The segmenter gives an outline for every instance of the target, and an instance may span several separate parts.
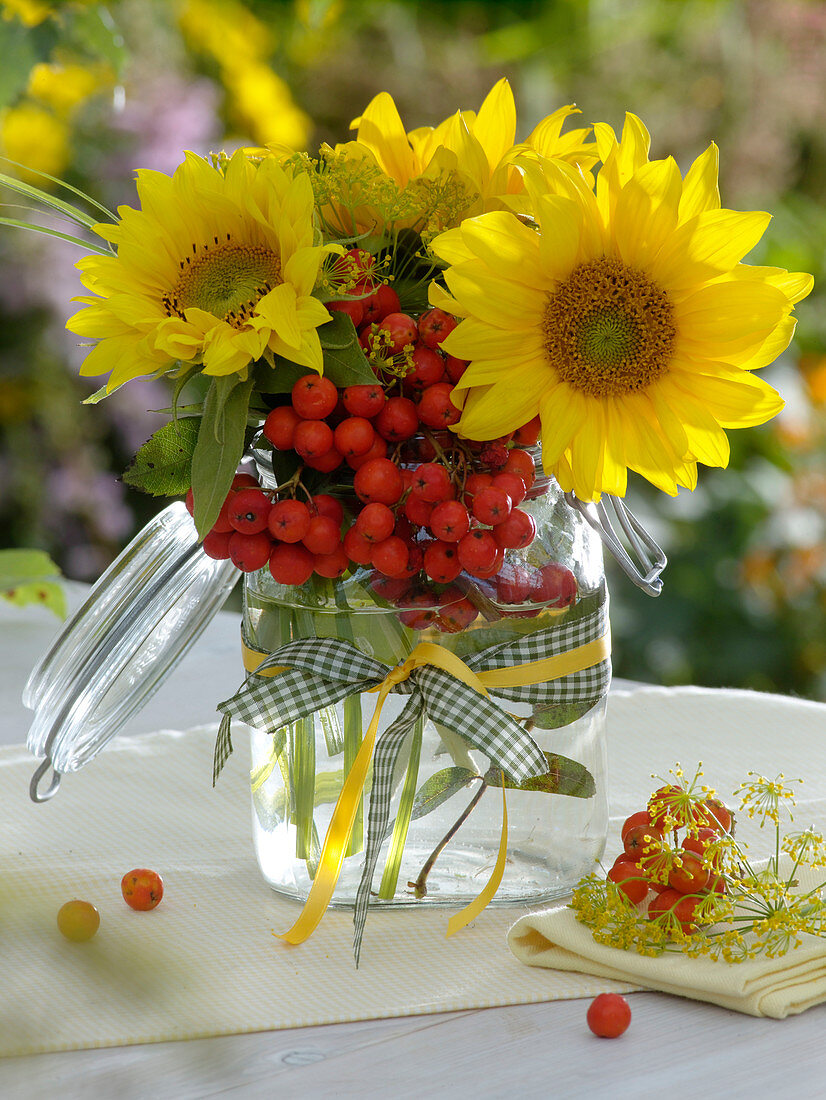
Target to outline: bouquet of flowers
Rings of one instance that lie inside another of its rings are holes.
[[[379,897],[393,900],[411,825],[440,814],[457,791],[477,783],[473,801],[435,846],[426,843],[407,897],[422,899],[434,863],[487,788],[595,800],[602,750],[584,760],[582,734],[609,686],[607,599],[593,538],[570,504],[624,496],[630,469],[670,495],[696,485],[698,463],[725,467],[729,458],[726,429],[760,424],[778,413],[783,401],[754,371],[772,362],[792,339],[794,305],[811,290],[811,276],[741,262],[765,232],[769,215],[723,209],[717,185],[718,151],[712,144],[683,175],[672,157],[652,160],[644,123],[629,113],[620,138],[604,123],[562,131],[578,112],[570,105],[553,112],[517,143],[514,97],[503,79],[475,112],[461,111],[437,125],[407,132],[388,93],[378,94],[354,123],[355,139],[311,155],[273,146],[204,157],[189,152],[173,175],[137,172],[139,207],[95,214],[13,183],[95,234],[100,241],[78,265],[87,292],[67,327],[91,343],[81,373],[107,378],[94,403],[138,376],[167,376],[171,382],[170,420],[138,452],[124,479],[151,495],[185,496],[206,555],[230,561],[247,576],[244,622],[247,682],[223,710],[215,774],[231,751],[230,720],[237,717],[267,732],[252,772],[258,824],[268,836],[286,826],[305,881],[266,876],[308,904],[288,938],[305,939],[332,897],[347,857],[364,851],[354,889],[358,945],[380,850],[388,852]],[[379,738],[377,718],[363,729],[359,696],[364,690],[400,696],[406,704]],[[589,838],[578,867],[552,889],[566,889],[604,844],[604,813],[566,828]],[[452,765],[418,779],[425,724],[437,730],[433,758],[449,754]],[[482,905],[508,879],[506,826]],[[531,809],[519,852],[535,843],[536,811]],[[554,732],[553,752],[537,745],[536,730]],[[315,737],[333,764],[320,767]],[[361,803],[370,789],[366,839]],[[527,896],[550,896],[546,881]]]

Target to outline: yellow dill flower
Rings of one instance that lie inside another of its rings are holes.
[[[16,175],[41,187],[49,187],[37,173],[59,177],[64,173],[70,162],[71,152],[68,128],[64,122],[52,113],[31,102],[24,101],[0,114],[0,148],[4,156],[22,166],[14,169]]]
[[[699,764],[692,779],[688,781],[682,768],[679,764],[668,772],[674,781],[665,783],[652,794],[648,801],[648,810],[652,821],[657,821],[664,832],[668,832],[676,828],[687,828],[696,832],[697,827],[708,824],[707,818],[699,809],[701,802],[714,793],[711,789],[700,783],[703,773]]]
[[[449,354],[472,361],[453,392],[464,410],[455,431],[472,439],[495,438],[541,415],[544,469],[583,500],[596,500],[604,492],[623,496],[631,468],[671,495],[696,485],[697,465],[727,466],[730,452],[725,429],[760,424],[774,416],[784,404],[774,390],[751,372],[775,360],[793,335],[792,307],[812,289],[811,276],[740,263],[766,230],[768,214],[719,209],[716,147],[700,156],[683,179],[673,158],[648,162],[646,128],[630,115],[621,140],[606,154],[594,193],[580,174],[559,161],[523,162],[537,230],[505,210],[470,219],[432,241],[433,252],[449,265],[444,275],[449,295],[433,283],[430,302],[465,318],[442,345]]]
[[[779,824],[780,807],[794,805],[794,791],[785,781],[785,776],[781,772],[772,780],[753,772],[748,772],[748,779],[739,786],[734,793],[741,796],[741,809],[745,810],[751,818],[761,817],[761,829],[768,818],[776,825]],[[799,778],[798,783],[803,783]],[[790,811],[789,816],[793,819]]]
[[[77,298],[87,306],[66,323],[72,332],[99,340],[80,369],[84,375],[109,374],[108,390],[136,377],[170,370],[175,360],[202,364],[205,375],[246,374],[249,363],[272,352],[321,373],[322,353],[316,329],[330,319],[327,310],[312,294],[323,258],[331,247],[313,245],[313,194],[307,176],[288,173],[270,157],[255,165],[238,150],[219,171],[191,152],[171,177],[158,172],[139,171],[137,187],[142,209],[120,208],[118,225],[97,225],[97,232],[117,247],[117,257],[90,256],[76,264],[92,296]]]
[[[28,94],[34,99],[48,106],[64,119],[70,117],[77,107],[99,90],[111,86],[114,80],[114,75],[108,66],[85,66],[77,64],[62,64],[51,62],[42,62],[34,66],[29,74]]]
[[[802,863],[813,867],[826,866],[826,838],[820,833],[814,831],[811,827],[805,830],[784,834],[781,846],[781,850],[787,854],[797,864]]]
[[[478,112],[460,110],[436,126],[406,131],[395,103],[387,92],[378,93],[351,126],[356,132],[356,144],[370,153],[381,170],[402,190],[418,182],[456,176],[463,195],[463,203],[452,210],[450,220],[443,219],[440,228],[459,223],[463,218],[502,206],[506,197],[521,195],[525,191],[522,175],[512,163],[516,130],[516,110],[512,91],[506,79],[500,79],[487,95]],[[537,126],[522,150],[534,150],[544,156],[556,156],[587,167],[596,162],[595,146],[583,139],[590,130],[580,130],[564,135],[559,134],[565,119],[577,109],[571,106],[561,108]]]

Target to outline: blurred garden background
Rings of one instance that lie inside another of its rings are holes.
[[[109,3],[6,0],[0,9],[0,169],[43,184],[8,160],[65,179],[111,207],[134,203],[133,172],[138,166],[172,173],[186,148],[201,153],[272,141],[303,150],[347,140],[349,123],[381,89],[391,92],[408,129],[434,124],[460,108],[475,109],[500,75],[510,79],[519,109],[519,139],[555,107],[576,102],[586,122],[604,120],[620,128],[626,109],[639,114],[652,132],[652,156],[674,155],[683,170],[713,139],[720,147],[723,206],[771,211],[773,220],[754,262],[813,272],[816,291],[798,307],[798,334],[789,352],[764,375],[787,399],[784,413],[765,427],[731,433],[732,461],[728,470],[701,470],[699,489],[671,500],[633,477],[627,499],[670,556],[661,598],[646,597],[610,565],[616,675],[656,682],[746,687],[826,699],[826,461],[826,5],[820,0],[526,0],[515,2],[372,0],[115,0]],[[94,408],[81,403],[97,386],[77,376],[84,352],[63,328],[80,287],[72,264],[82,255],[76,247],[42,235],[1,228],[0,241],[0,547],[36,547],[47,551],[70,579],[93,581],[162,502],[136,494],[118,480],[133,452],[165,418],[149,411],[169,404],[165,383],[139,379]],[[4,193],[2,216],[21,217],[15,196]]]

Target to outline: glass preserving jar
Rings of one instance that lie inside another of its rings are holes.
[[[341,580],[314,579],[301,586],[281,586],[266,569],[244,577],[243,631],[247,649],[262,656],[296,640],[340,639],[389,668],[401,663],[420,642],[436,643],[468,662],[484,651],[541,638],[556,638],[556,649],[575,649],[586,638],[607,633],[608,602],[600,539],[552,480],[539,479],[522,507],[533,515],[538,535],[526,550],[508,550],[503,571],[491,582],[463,574],[451,585],[393,583],[362,567]],[[495,863],[503,825],[502,773],[468,738],[468,728],[448,728],[424,715],[407,733],[393,771],[391,816],[382,843],[370,902],[391,906],[465,903],[480,893]],[[583,673],[558,678],[540,702],[499,698],[500,705],[520,722],[549,760],[549,774],[532,789],[518,789],[507,782],[508,855],[494,903],[539,902],[566,894],[602,854],[607,828],[605,699],[611,674],[607,657]],[[264,878],[276,891],[303,902],[308,895],[332,812],[374,709],[376,694],[357,693],[279,729],[252,728],[252,793],[255,848]],[[369,771],[332,905],[352,906],[362,875],[372,775]],[[393,693],[384,704],[380,729],[386,729],[400,714],[408,696]],[[258,455],[259,477],[265,487],[275,488],[266,455]]]

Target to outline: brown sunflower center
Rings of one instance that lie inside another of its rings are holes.
[[[193,255],[180,261],[180,273],[176,285],[162,301],[168,315],[183,316],[185,308],[196,307],[235,325],[243,323],[253,312],[258,301],[282,281],[280,261],[276,254],[266,247],[234,244],[228,236],[226,243],[219,243],[216,237],[214,245],[198,248],[193,244]]]
[[[545,350],[561,379],[581,391],[595,397],[613,396],[640,390],[665,373],[673,353],[676,334],[672,307],[665,292],[642,273],[615,259],[605,257],[579,265],[548,299],[543,326]]]

